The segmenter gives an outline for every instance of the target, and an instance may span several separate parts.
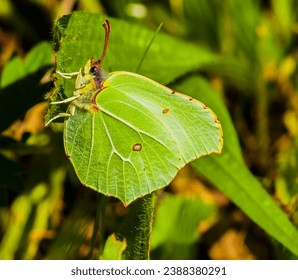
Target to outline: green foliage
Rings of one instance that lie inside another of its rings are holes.
[[[121,260],[122,258],[122,254],[126,247],[126,242],[124,241],[117,240],[116,236],[114,235],[112,235],[108,237],[105,244],[104,250],[100,258],[102,260]]]
[[[92,57],[96,60],[100,58],[104,39],[104,33],[102,27],[105,17],[90,13],[73,13],[71,17],[66,16],[61,19],[54,29],[64,30],[61,38],[62,44],[55,40],[55,44],[60,45],[57,60],[60,66],[59,70],[66,73],[78,71]],[[167,84],[181,76],[187,72],[198,69],[204,64],[214,61],[215,55],[206,49],[189,44],[167,35],[160,33],[156,37],[147,54],[139,73],[162,84]],[[107,72],[120,71],[126,71],[135,72],[146,48],[151,39],[154,35],[154,32],[138,25],[117,19],[111,19],[112,27],[111,37],[110,37],[108,54],[105,59],[105,69]],[[66,96],[72,96],[72,90],[66,92]],[[188,55],[192,53],[192,60]]]
[[[156,212],[156,219],[153,227],[151,245],[153,250],[159,246],[168,242],[173,243],[173,246],[183,244],[192,244],[199,238],[197,230],[200,223],[208,218],[211,214],[215,212],[215,208],[214,205],[208,205],[198,198],[190,199],[180,196],[167,195],[161,200]],[[176,227],[178,223],[180,227]]]
[[[52,55],[52,47],[47,41],[38,45],[27,55],[25,60],[23,61],[18,57],[13,58],[4,68],[2,72],[0,86],[1,84],[0,95],[0,118],[1,120],[0,131],[2,131],[12,124],[13,121],[23,116],[28,109],[39,102],[43,100],[44,91],[45,92],[50,89],[48,84],[40,84],[39,82],[51,65]],[[14,111],[10,109],[14,107]]]
[[[223,103],[219,100],[215,101],[216,92],[203,80],[195,77],[190,77],[178,86],[179,90],[183,90],[187,91],[193,96],[201,100],[208,105],[215,105],[214,110],[221,120],[225,137],[223,150],[221,155],[214,155],[196,160],[192,165],[211,182],[224,193],[239,207],[255,222],[265,229],[265,230],[293,252],[297,254],[298,245],[297,230],[264,189],[258,180],[249,172],[244,164],[240,154],[240,149],[232,123]],[[201,98],[198,92],[204,92]]]

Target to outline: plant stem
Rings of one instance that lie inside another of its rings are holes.
[[[100,228],[102,234],[101,234],[102,236],[104,231],[103,227],[102,216],[103,218],[106,207],[106,198],[99,194],[97,196],[97,202],[95,215],[94,222],[93,230],[91,239],[90,250],[88,256],[88,260],[93,259],[95,245],[96,245],[97,234],[98,234]],[[99,248],[99,252],[100,254],[101,247],[100,245]]]
[[[131,204],[129,211],[122,227],[121,233],[126,239],[127,244],[127,248],[124,253],[125,259],[134,260],[146,260],[150,259],[150,240],[152,229],[152,224],[154,211],[154,207],[155,203],[154,194],[149,194],[144,197],[137,200]]]

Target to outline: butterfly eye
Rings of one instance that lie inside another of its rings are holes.
[[[89,71],[90,74],[95,75],[97,75],[95,74],[99,71],[98,70],[96,66],[92,66]]]

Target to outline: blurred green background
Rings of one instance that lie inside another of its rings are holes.
[[[236,129],[245,163],[266,190],[280,206],[294,224],[298,224],[297,208],[298,178],[298,69],[297,65],[298,51],[298,9],[296,0],[269,0],[265,1],[249,0],[160,0],[135,1],[125,0],[110,1],[106,0],[60,0],[0,0],[0,69],[2,73],[0,101],[1,106],[0,117],[1,128],[0,151],[0,259],[85,259],[98,257],[108,237],[123,225],[127,210],[117,199],[107,199],[80,185],[73,170],[64,153],[61,126],[44,127],[43,120],[48,105],[44,100],[44,94],[51,91],[52,83],[50,75],[54,59],[51,43],[53,23],[63,15],[79,10],[102,14],[144,26],[155,31],[162,21],[162,32],[206,49],[216,57],[213,63],[209,63],[200,69],[198,74],[209,82],[212,87],[223,99]],[[153,259],[271,259],[290,258],[270,238],[221,192],[187,165],[163,192],[155,214],[156,218],[153,228],[151,248]],[[14,81],[22,79],[22,88],[14,88]],[[102,205],[100,218],[96,211],[98,204]],[[93,231],[98,225],[98,235],[94,238]],[[96,244],[95,249],[90,251],[90,244]]]

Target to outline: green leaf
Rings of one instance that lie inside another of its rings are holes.
[[[215,206],[206,204],[200,198],[188,199],[180,196],[166,195],[160,200],[156,211],[154,224],[153,225],[151,245],[153,249],[166,242],[171,242],[176,245],[181,244],[192,244],[198,237],[198,233],[197,229],[200,222],[207,218],[215,211]]]
[[[271,3],[274,15],[275,15],[274,21],[275,23],[279,23],[273,27],[278,28],[279,34],[282,38],[284,41],[285,39],[287,44],[291,39],[293,27],[295,24],[297,16],[297,2],[294,0],[282,1],[284,0],[272,0]]]
[[[66,16],[59,20],[54,30],[54,37],[58,27],[60,36],[54,43],[59,45],[59,51],[57,55],[58,67],[62,72],[75,72],[85,65],[88,60],[92,57],[96,60],[100,58],[102,48],[104,40],[104,33],[102,28],[102,24],[105,18],[96,14],[81,12],[75,12],[70,16]],[[187,43],[167,35],[160,32],[156,37],[146,57],[139,73],[163,84],[169,83],[187,72],[198,69],[203,65],[216,59],[215,55],[206,49]],[[116,19],[111,19],[112,30],[109,45],[109,49],[105,59],[104,67],[107,72],[116,71],[128,71],[135,72],[140,61],[150,41],[154,35],[154,31],[149,30],[139,25]],[[72,96],[72,90],[66,92],[66,96]]]
[[[3,88],[13,83],[19,79],[24,76],[24,70],[22,66],[22,62],[20,57],[14,57],[7,63],[3,69],[1,76],[1,88]]]
[[[40,81],[45,74],[49,69],[51,65],[52,53],[51,45],[46,42],[45,43],[41,43],[31,50],[23,62],[18,58],[13,59],[7,64],[3,70],[1,78],[0,101],[0,132],[10,126],[12,122],[23,116],[28,109],[39,102],[43,101],[43,96],[50,88],[49,84],[41,84]]]
[[[231,21],[232,27],[234,31],[234,35],[236,40],[235,49],[237,53],[242,52],[250,62],[257,63],[257,49],[256,51],[257,43],[257,29],[260,22],[261,15],[260,10],[260,1],[252,0],[243,1],[241,0],[232,0],[228,2],[229,13],[228,16]]]
[[[27,75],[32,74],[37,72],[44,67],[49,67],[52,63],[52,55],[53,53],[51,44],[47,42],[42,42],[35,46],[27,55],[23,62],[20,57],[15,57],[5,65],[1,75],[1,88],[4,88],[19,80],[23,78]]]
[[[220,48],[219,33],[220,21],[220,17],[221,5],[222,5],[221,1],[215,0],[211,0],[207,1],[203,0],[183,0],[183,5],[185,13],[185,17],[187,24],[189,28],[188,32],[192,35],[198,40],[198,39],[202,42],[207,43],[212,49],[216,49]]]
[[[103,252],[100,258],[102,260],[121,260],[122,258],[122,254],[126,248],[126,242],[124,241],[117,240],[116,236],[113,234],[107,238]]]
[[[238,142],[233,126],[224,106],[216,93],[207,83],[196,77],[191,77],[183,83],[179,85],[178,89],[187,91],[197,98],[203,101],[213,109],[221,120],[225,138],[225,144],[221,155],[213,155],[199,159],[193,162],[192,166],[202,174],[219,189],[223,192],[256,223],[268,233],[295,254],[298,255],[298,232],[294,226],[287,217],[263,188],[259,181],[253,176],[244,164],[240,157]]]
[[[252,175],[242,162],[239,162],[230,152],[227,147],[221,156],[215,157],[212,156],[208,159],[199,160],[191,164],[201,173],[220,190],[226,194],[234,203],[256,223],[268,233],[295,254],[298,255],[298,234],[297,230],[280,208],[277,205],[270,196],[263,188],[259,181]],[[215,177],[214,175],[214,170],[217,170]]]

